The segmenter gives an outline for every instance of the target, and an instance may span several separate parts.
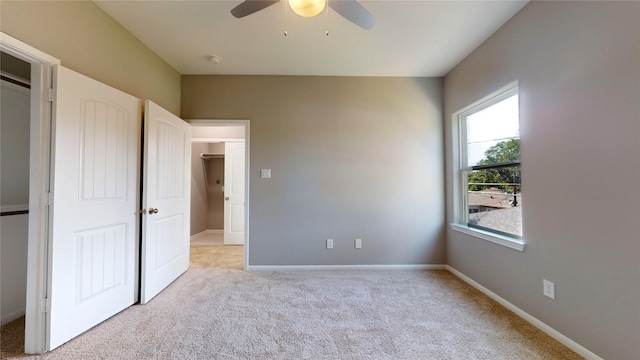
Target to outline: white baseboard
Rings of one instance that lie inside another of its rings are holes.
[[[14,311],[10,313],[2,315],[2,316],[0,320],[0,325],[4,325],[8,323],[25,315],[25,309],[21,309],[21,310]]]
[[[559,332],[506,300],[483,286],[454,268],[446,264],[445,268],[453,274],[470,285],[475,288],[513,312],[542,331],[569,348],[585,358],[591,360],[603,360],[603,359],[579,344]]]
[[[191,235],[190,240],[192,241],[198,238],[207,234],[215,233],[216,234],[220,234],[224,233],[224,230],[214,229],[209,229],[200,232],[193,235]]]
[[[310,270],[445,270],[447,265],[439,264],[430,265],[420,264],[415,265],[288,265],[284,266],[270,265],[247,265],[247,271],[287,271]]]

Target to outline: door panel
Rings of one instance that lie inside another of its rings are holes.
[[[141,266],[141,290],[140,303],[145,304],[188,269],[189,263],[190,202],[191,140],[191,128],[186,122],[148,100],[145,103],[145,139],[143,189],[143,206],[146,210],[142,223],[143,232]]]
[[[245,203],[244,195],[245,191],[245,142],[225,142],[225,183],[224,229],[224,245],[240,245],[244,244],[244,225]]]
[[[56,93],[54,106],[53,157],[54,200],[52,206],[51,277],[49,293],[51,307],[47,323],[48,349],[53,349],[136,302],[136,246],[137,242],[136,219],[138,204],[137,189],[141,120],[141,102],[136,98],[58,65],[54,70]]]

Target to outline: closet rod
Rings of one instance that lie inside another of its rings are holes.
[[[208,178],[206,166],[205,161],[211,159],[224,159],[224,154],[201,153],[200,155],[205,181],[205,185],[208,192],[209,187],[208,182]]]
[[[2,212],[1,211],[0,216],[4,217],[5,216],[10,216],[28,214],[29,212],[29,210],[21,210],[19,211],[8,211]]]
[[[223,154],[217,154],[203,153],[199,156],[204,160],[215,159],[224,159],[225,155]]]

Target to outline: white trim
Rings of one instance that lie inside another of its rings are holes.
[[[229,138],[223,137],[225,138],[192,138],[192,143],[216,143],[235,142],[243,142],[246,140],[243,138]]]
[[[244,126],[245,130],[245,134],[244,139],[240,140],[245,142],[245,208],[244,241],[244,269],[249,269],[250,234],[249,230],[250,226],[250,158],[250,120],[244,119],[183,119],[192,126]]]
[[[587,349],[551,327],[493,292],[449,265],[446,265],[446,269],[457,277],[499,303],[523,319],[536,327],[583,357],[590,360],[603,360],[603,359]]]
[[[251,265],[244,268],[248,271],[297,271],[320,270],[446,270],[446,265],[442,264],[416,264],[414,265],[281,265]]]
[[[27,260],[27,280],[25,322],[25,354],[36,354],[45,352],[48,348],[47,320],[49,315],[40,311],[39,303],[48,295],[49,255],[50,233],[49,228],[51,217],[50,207],[41,200],[52,189],[51,170],[54,166],[51,161],[52,104],[49,100],[50,91],[54,86],[54,75],[53,66],[61,64],[59,60],[0,31],[0,50],[29,63],[31,67],[30,144],[29,219],[28,253]]]
[[[0,325],[4,325],[25,315],[25,311],[26,310],[22,309],[21,310],[17,310],[11,313],[7,314],[4,315],[0,320]]]
[[[471,170],[468,165],[467,152],[467,138],[466,117],[496,104],[512,96],[519,94],[519,81],[515,80],[488,95],[457,111],[452,114],[451,129],[451,142],[453,157],[452,162],[453,190],[453,222],[464,223],[468,223],[468,198],[467,194],[468,188],[466,172]],[[487,238],[479,236],[483,239],[513,248],[517,250],[517,248],[508,245],[509,241],[505,242],[499,237],[491,237]],[[476,235],[473,233],[462,231],[470,235]]]
[[[515,80],[488,95],[477,101],[455,112],[454,116],[460,117],[467,116],[471,112],[478,112],[491,106],[514,95],[518,94],[519,83],[518,80]]]
[[[456,231],[472,236],[476,238],[481,239],[500,245],[519,251],[524,251],[525,247],[525,243],[516,239],[482,230],[468,227],[468,226],[460,224],[451,223],[450,228],[455,231]]]
[[[190,241],[192,242],[197,239],[207,234],[207,229],[196,234],[190,236]]]
[[[18,54],[23,61],[25,57],[29,58],[28,62],[35,60],[41,63],[47,63],[52,65],[61,63],[60,60],[33,47],[3,32],[0,32],[1,51],[13,54]]]
[[[214,229],[207,229],[195,234],[190,236],[190,240],[193,241],[207,234],[220,234],[224,233],[224,230]]]

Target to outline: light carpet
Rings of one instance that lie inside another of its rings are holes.
[[[192,266],[189,270],[148,304],[133,306],[48,354],[25,358],[60,359],[581,359],[576,354],[492,300],[446,271],[328,271],[248,272],[237,270]]]
[[[244,270],[244,246],[240,245],[215,246],[197,245],[191,245],[190,263],[192,267],[202,267],[228,269]]]

